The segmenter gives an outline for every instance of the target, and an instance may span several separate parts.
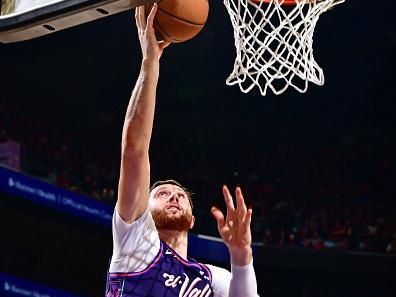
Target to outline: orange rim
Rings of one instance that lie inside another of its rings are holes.
[[[294,5],[299,2],[309,2],[313,0],[252,0],[255,2],[274,3],[273,2],[277,1],[279,4],[284,5]]]

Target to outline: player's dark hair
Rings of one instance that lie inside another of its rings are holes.
[[[167,184],[175,185],[179,187],[184,191],[185,191],[188,197],[190,204],[192,210],[193,208],[193,204],[192,197],[193,193],[188,189],[181,184],[175,180],[171,179],[167,180],[162,180],[154,182],[150,188],[150,192],[155,188],[162,185]]]

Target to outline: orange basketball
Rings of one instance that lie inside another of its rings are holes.
[[[158,3],[158,7],[154,21],[154,27],[156,34],[158,40],[163,40],[175,43],[183,42],[192,38],[200,32],[205,24],[208,17],[209,9],[208,0],[160,0]],[[151,10],[152,4],[147,6],[146,13],[148,14]]]

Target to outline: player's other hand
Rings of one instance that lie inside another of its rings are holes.
[[[237,187],[235,191],[236,203],[236,208],[235,208],[232,195],[230,193],[226,185],[222,188],[227,210],[226,218],[218,208],[212,207],[211,211],[217,222],[219,232],[224,242],[227,246],[229,250],[231,258],[231,264],[241,266],[250,264],[252,260],[252,255],[251,242],[252,240],[250,226],[252,214],[252,210],[247,208],[240,187]]]
[[[153,24],[155,15],[158,7],[157,3],[154,3],[147,17],[146,14],[146,10],[145,6],[140,6],[135,9],[135,17],[143,58],[143,60],[148,59],[155,59],[159,60],[163,52],[164,48],[168,46],[171,43],[164,41],[157,41],[155,35]]]

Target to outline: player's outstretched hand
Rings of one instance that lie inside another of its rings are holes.
[[[211,211],[217,222],[219,232],[224,242],[227,246],[230,252],[231,260],[232,264],[241,266],[250,264],[252,260],[251,240],[252,242],[250,226],[252,214],[252,210],[247,208],[240,187],[237,187],[235,191],[236,201],[236,209],[234,206],[233,198],[228,189],[224,184],[223,189],[223,193],[227,210],[226,218],[218,208],[212,207]]]
[[[142,51],[143,59],[155,59],[159,60],[163,52],[164,48],[168,46],[171,43],[164,41],[157,41],[156,38],[153,25],[154,19],[158,6],[155,2],[148,16],[146,16],[146,11],[145,6],[136,7],[135,12],[135,18],[138,31],[139,39]]]

